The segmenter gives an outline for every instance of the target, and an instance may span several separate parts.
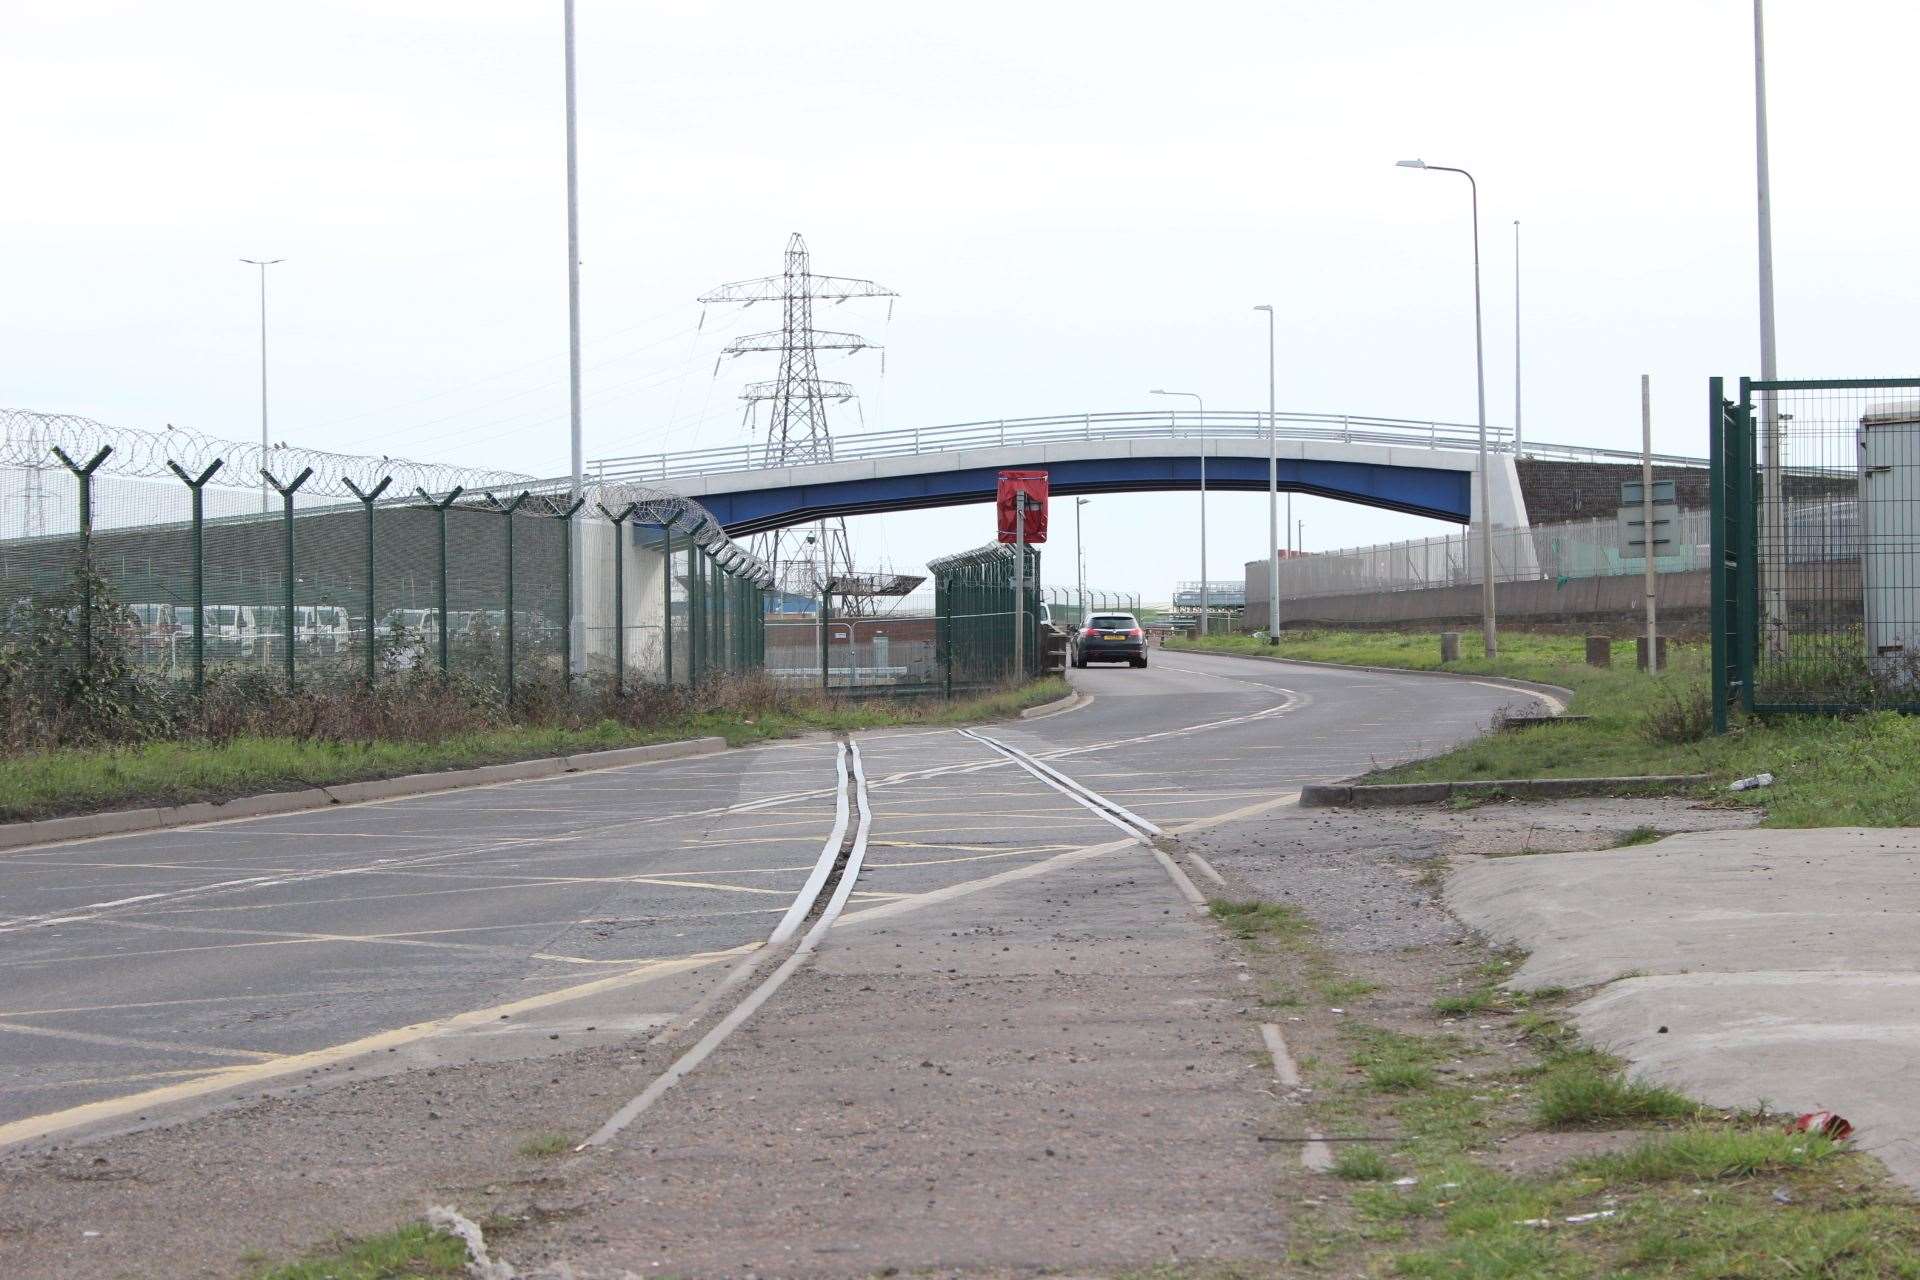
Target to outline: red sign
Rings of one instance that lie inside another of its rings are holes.
[[[1037,544],[1046,542],[1047,522],[1048,477],[1047,471],[1007,471],[998,472],[997,512],[998,516],[998,542],[1010,544],[1016,542],[1016,495],[1025,495],[1024,533],[1027,544]]]

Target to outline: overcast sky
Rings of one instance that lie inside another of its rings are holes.
[[[1513,419],[1513,220],[1523,225],[1526,427],[1529,438],[1636,447],[1639,374],[1653,374],[1658,449],[1702,451],[1707,377],[1757,374],[1751,12],[1744,0],[1265,0],[1261,3],[675,4],[577,0],[587,456],[743,443],[739,384],[772,375],[771,358],[714,364],[727,336],[773,323],[769,309],[703,311],[693,298],[719,282],[775,272],[789,231],[805,233],[819,271],[875,278],[900,292],[897,304],[850,303],[820,320],[887,346],[822,365],[863,390],[835,430],[1146,407],[1151,386],[1199,390],[1214,409],[1265,407],[1265,301],[1278,307],[1281,408],[1471,421],[1474,411],[1471,245],[1465,184],[1452,176],[1395,169],[1403,156],[1472,168],[1481,182],[1490,418]],[[568,464],[560,0],[10,1],[0,8],[0,108],[9,190],[0,205],[0,404],[244,438],[258,432],[258,297],[245,257],[286,257],[269,282],[273,437],[292,443],[561,474]],[[1789,377],[1912,373],[1920,275],[1910,77],[1920,6],[1871,0],[1774,0],[1768,27],[1781,372]],[[1087,507],[1089,583],[1160,597],[1199,572],[1194,495],[1116,495]],[[858,557],[904,570],[991,536],[983,506],[853,521]],[[1322,500],[1295,500],[1311,549],[1438,533],[1446,526]],[[1229,579],[1262,550],[1264,496],[1214,495],[1211,571]],[[1070,581],[1071,541],[1057,539],[1049,578]]]

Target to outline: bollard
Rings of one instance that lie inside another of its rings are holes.
[[[1659,670],[1663,672],[1669,670],[1668,651],[1668,636],[1662,635],[1657,638],[1656,649]],[[1647,638],[1642,635],[1636,638],[1637,668],[1642,671],[1648,670]]]
[[[1589,666],[1604,668],[1611,667],[1611,640],[1608,636],[1590,636],[1586,637],[1586,661]]]
[[[1440,650],[1442,663],[1450,663],[1459,661],[1461,633],[1457,632],[1443,632],[1440,637]]]

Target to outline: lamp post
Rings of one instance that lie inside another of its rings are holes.
[[[1454,167],[1431,165],[1419,159],[1397,161],[1398,167],[1456,173],[1466,178],[1470,186],[1472,215],[1476,357],[1476,375],[1479,433],[1478,464],[1481,516],[1483,642],[1486,656],[1491,659],[1497,656],[1493,546],[1490,504],[1491,495],[1487,438],[1477,201],[1477,183],[1469,171]]]
[[[584,497],[584,458],[583,454],[579,240],[574,0],[563,0],[564,50],[564,105],[568,304],[569,308],[570,468],[570,496],[574,502]],[[574,598],[567,603],[577,650],[564,658],[575,675],[585,671],[584,608],[584,539],[575,540],[573,574]]]
[[[1279,549],[1277,466],[1277,420],[1275,390],[1275,327],[1274,308],[1269,304],[1259,304],[1252,309],[1267,313],[1269,324],[1269,550],[1269,591],[1268,644],[1277,644],[1278,615]]]
[[[259,272],[260,345],[261,351],[261,417],[262,469],[268,465],[267,453],[270,448],[268,429],[267,329],[266,324],[266,268],[283,262],[287,259],[257,260],[241,258],[241,262],[258,267]],[[261,510],[264,514],[270,510],[269,486],[264,477],[261,486]]]
[[[1782,482],[1782,444],[1776,395],[1771,390],[1762,393],[1762,513],[1760,539],[1762,562],[1762,638],[1769,656],[1781,656],[1786,650],[1785,603],[1785,513]],[[1761,380],[1770,382],[1778,377],[1777,364],[1772,246],[1770,173],[1764,61],[1764,34],[1762,0],[1754,0],[1754,66],[1756,105],[1756,152],[1759,310]]]
[[[1153,389],[1150,395],[1193,398],[1196,402],[1202,434],[1199,453],[1200,503],[1200,558],[1201,562],[1199,634],[1204,638],[1208,633],[1209,596],[1207,578],[1207,534],[1206,443],[1203,399],[1198,393]]]
[[[1086,602],[1083,541],[1081,534],[1081,510],[1091,500],[1082,496],[1075,500],[1076,573],[1077,579],[1076,594],[1078,609],[1077,625],[1084,630],[1087,615]]]
[[[1520,242],[1520,221],[1514,220],[1514,348],[1514,417],[1512,447],[1513,456],[1518,460],[1522,447],[1521,317]]]

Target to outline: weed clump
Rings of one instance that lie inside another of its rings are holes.
[[[1689,1120],[1699,1114],[1699,1106],[1674,1090],[1626,1078],[1619,1069],[1595,1054],[1571,1053],[1549,1069],[1541,1081],[1536,1116],[1541,1125],[1554,1128],[1570,1128],[1629,1121]]]

